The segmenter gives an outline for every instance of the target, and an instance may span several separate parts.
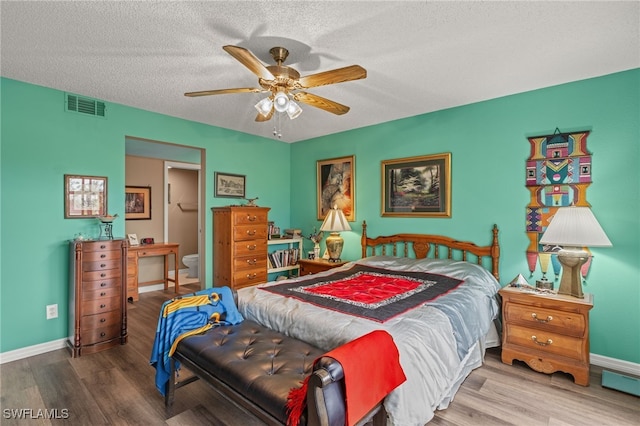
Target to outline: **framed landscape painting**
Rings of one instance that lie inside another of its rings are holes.
[[[411,217],[451,217],[451,153],[412,157],[382,161],[382,216]]]

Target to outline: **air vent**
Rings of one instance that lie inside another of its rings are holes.
[[[66,100],[65,105],[67,111],[90,115],[104,118],[105,116],[106,107],[104,102],[94,99],[70,94],[66,94]]]

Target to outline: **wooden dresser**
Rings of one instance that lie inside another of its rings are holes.
[[[585,294],[584,300],[570,296],[528,292],[516,288],[504,287],[499,292],[502,298],[503,330],[502,361],[507,364],[512,364],[514,358],[523,361],[533,369],[540,372],[549,374],[560,370],[573,375],[575,383],[584,386],[589,386],[590,351],[589,344],[589,312],[593,306],[593,298],[591,294]]]
[[[255,285],[267,281],[267,268],[268,212],[271,208],[259,207],[216,207],[212,208],[213,216],[213,272],[214,276],[213,287],[228,286],[234,289]]]
[[[70,278],[69,301],[69,337],[67,342],[73,357],[96,352],[127,342],[126,303],[127,255],[128,245],[126,239],[116,239],[112,240],[80,241],[70,241]]]

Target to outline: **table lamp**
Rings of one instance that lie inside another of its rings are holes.
[[[549,245],[559,245],[563,248],[557,253],[559,261],[563,268],[558,294],[570,295],[579,298],[583,298],[580,270],[582,265],[588,260],[589,254],[583,247],[606,246],[613,246],[589,208],[571,206],[569,207],[562,207],[558,209],[540,240],[540,244]]]
[[[328,212],[320,229],[320,230],[330,232],[330,235],[327,237],[326,242],[327,249],[329,253],[329,262],[339,262],[343,247],[344,241],[339,232],[352,230],[343,212],[335,206]]]

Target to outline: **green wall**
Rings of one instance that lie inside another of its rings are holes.
[[[119,105],[107,103],[107,119],[65,112],[63,92],[2,78],[1,83],[1,232],[0,353],[64,338],[67,334],[69,258],[67,241],[79,232],[92,235],[97,226],[96,219],[64,219],[63,174],[82,174],[108,177],[108,212],[124,218],[125,156],[125,137],[134,137],[193,146],[206,149],[205,189],[206,193],[206,229],[211,230],[211,206],[230,204],[233,200],[213,197],[214,171],[222,171],[246,175],[247,197],[259,196],[261,205],[272,206],[271,218],[284,223],[289,221],[289,145],[279,142]],[[45,305],[59,304],[59,318],[46,321]],[[115,220],[114,235],[124,237],[124,220]],[[212,281],[212,258],[210,254],[206,258],[207,284]],[[212,254],[212,234],[208,231],[204,236],[207,253]]]
[[[525,162],[529,154],[528,136],[553,133],[556,127],[564,131],[591,130],[587,147],[593,154],[592,183],[586,194],[595,214],[614,246],[592,250],[595,256],[584,291],[594,294],[595,306],[591,314],[591,353],[640,364],[640,175],[638,171],[640,131],[640,69],[404,119],[289,145],[275,141],[108,103],[108,119],[101,120],[63,112],[63,92],[2,79],[1,224],[1,352],[60,339],[66,335],[67,255],[66,240],[97,225],[91,220],[63,220],[63,176],[66,172],[109,176],[109,213],[122,213],[124,192],[124,139],[129,136],[206,148],[207,215],[206,228],[211,229],[211,206],[228,204],[228,200],[212,198],[213,173],[217,170],[247,174],[247,196],[260,196],[260,204],[272,207],[271,218],[281,225],[302,228],[305,235],[321,224],[316,219],[316,160],[355,154],[356,216],[352,232],[343,233],[346,259],[358,258],[361,220],[368,222],[370,236],[402,232],[440,233],[480,243],[489,243],[492,224],[500,226],[501,260],[501,281],[504,285],[519,273],[529,276],[525,256],[528,240],[524,231],[524,216],[529,194],[524,185]],[[448,219],[422,218],[384,218],[380,216],[381,160],[443,152],[452,152],[452,217]],[[60,305],[60,319],[46,321],[44,306],[55,302]],[[115,235],[124,233],[124,223],[115,221]],[[212,276],[210,255],[206,262],[208,286]],[[206,232],[206,248],[211,253],[211,236]],[[16,324],[29,332],[18,333]]]
[[[593,153],[592,182],[586,195],[597,218],[613,244],[613,248],[592,248],[594,258],[584,291],[594,294],[594,307],[591,313],[591,352],[640,364],[640,174],[640,69],[607,76],[511,96],[395,121],[294,144],[292,148],[292,174],[299,178],[292,181],[292,222],[302,226],[306,234],[321,223],[315,220],[315,162],[319,159],[355,155],[356,221],[353,232],[342,233],[345,243],[343,258],[359,258],[361,222],[367,220],[369,236],[385,235],[400,232],[437,233],[489,245],[493,223],[499,225],[501,249],[501,281],[504,286],[520,273],[529,277],[525,254],[529,241],[525,233],[525,210],[529,200],[529,192],[525,186],[525,162],[530,154],[529,136],[552,134],[557,126],[561,131],[590,130],[587,147]],[[381,217],[381,160],[449,152],[452,156],[452,215],[450,219]],[[529,282],[533,283],[542,276],[539,270]]]

